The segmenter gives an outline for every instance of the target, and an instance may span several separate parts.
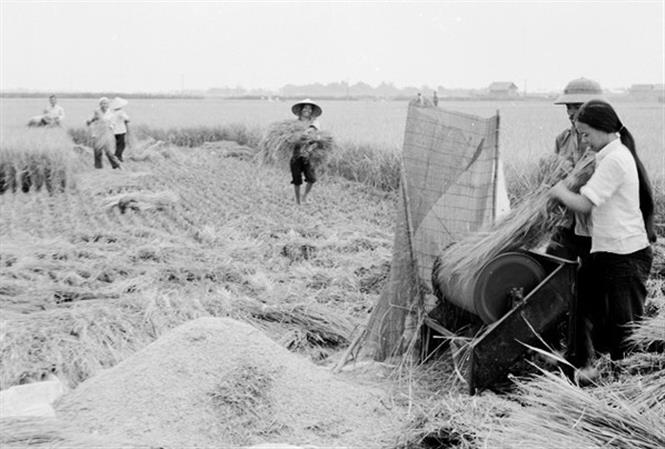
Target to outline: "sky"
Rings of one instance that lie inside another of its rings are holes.
[[[638,83],[665,83],[665,0],[639,1],[564,1],[330,2],[225,2],[125,1],[117,2],[0,0],[0,90],[19,89],[63,91],[167,92],[228,86],[233,87],[276,89],[286,84],[300,84],[362,81],[374,86],[386,81],[400,87],[484,88],[494,81],[512,81],[523,91],[560,91],[570,79],[584,76],[598,81],[606,88],[622,88]]]

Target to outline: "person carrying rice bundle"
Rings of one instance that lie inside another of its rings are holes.
[[[312,157],[312,153],[315,149],[316,143],[311,142],[311,138],[320,128],[318,118],[322,113],[322,108],[310,99],[306,99],[296,103],[292,106],[291,110],[305,128],[301,135],[296,141],[293,147],[293,153],[290,162],[290,167],[294,189],[295,199],[297,204],[301,204],[300,187],[303,182],[303,175],[306,183],[305,191],[302,197],[302,202],[305,202],[316,180],[316,164]]]
[[[580,188],[580,193],[573,193],[561,181],[553,187],[548,194],[574,212],[591,213],[591,246],[590,255],[580,269],[578,277],[579,312],[584,320],[567,355],[570,362],[580,370],[576,374],[580,380],[591,380],[598,374],[591,364],[595,351],[608,352],[614,361],[623,358],[626,351],[627,324],[639,319],[643,313],[647,290],[645,285],[653,259],[653,251],[650,244],[656,240],[653,221],[654,213],[654,200],[651,185],[645,169],[637,154],[633,137],[623,124],[610,104],[601,100],[590,100],[582,105],[576,115],[575,124],[583,143],[596,153],[596,168],[588,182]]]
[[[114,154],[115,144],[115,138],[113,130],[113,123],[114,117],[112,113],[109,109],[109,100],[106,96],[99,99],[99,108],[95,110],[93,115],[90,119],[86,121],[86,125],[90,127],[93,140],[94,166],[98,169],[103,168],[102,159],[102,152],[106,155],[113,169],[120,169],[120,163]]]
[[[291,182],[294,186],[295,199],[297,204],[301,204],[301,187],[304,178],[306,185],[302,201],[305,202],[314,184],[317,180],[317,172],[324,169],[329,158],[335,147],[334,137],[326,131],[321,131],[318,118],[322,113],[322,108],[310,99],[306,99],[295,103],[290,109],[297,118],[271,123],[259,144],[259,159],[262,164],[276,165],[291,171]]]

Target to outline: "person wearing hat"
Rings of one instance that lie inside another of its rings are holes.
[[[317,104],[308,98],[294,104],[291,109],[292,113],[297,116],[299,121],[304,122],[306,128],[298,142],[295,144],[292,157],[290,161],[290,166],[294,188],[295,197],[297,205],[301,203],[300,188],[303,182],[303,175],[306,183],[305,190],[301,200],[305,202],[307,197],[316,181],[315,167],[311,164],[308,156],[304,154],[302,147],[308,133],[314,132],[320,129],[318,118],[322,113],[322,108]]]
[[[580,136],[575,127],[576,114],[585,102],[595,99],[603,99],[603,92],[600,84],[593,80],[585,78],[579,78],[571,81],[565,86],[563,93],[556,98],[554,104],[565,106],[567,115],[572,125],[560,133],[555,139],[555,154],[565,159],[573,166],[579,161],[589,148],[588,144],[583,143]],[[571,260],[577,260],[578,256],[582,258],[589,254],[591,246],[590,230],[588,228],[589,214],[569,213],[566,223],[555,231],[546,251],[549,254]]]
[[[555,139],[555,155],[564,158],[572,168],[589,149],[589,145],[583,142],[581,137],[576,128],[575,121],[578,111],[587,100],[603,98],[601,86],[595,81],[584,78],[580,78],[570,81],[565,87],[563,93],[555,99],[554,104],[565,106],[567,115],[570,122],[570,127],[561,132]],[[590,254],[591,246],[591,239],[590,218],[589,214],[566,211],[566,221],[554,231],[546,248],[545,253],[565,259],[578,261],[581,266]],[[543,335],[544,339],[555,349],[561,349],[562,340],[567,333],[565,322],[561,322]],[[584,324],[579,322],[574,325],[579,328]],[[574,351],[575,349],[568,347],[567,351]]]
[[[581,266],[578,276],[578,305],[577,316],[584,319],[584,325],[575,336],[577,343],[567,357],[574,366],[584,368],[575,375],[581,380],[590,381],[599,374],[592,364],[595,351],[609,352],[612,360],[622,359],[630,346],[627,340],[630,330],[627,325],[642,318],[647,293],[646,284],[653,260],[653,249],[651,245],[657,238],[654,226],[654,203],[653,189],[646,170],[637,153],[634,138],[610,104],[601,100],[591,100],[583,104],[576,116],[576,127],[583,140],[595,154],[596,165],[593,175],[576,193],[570,190],[563,180],[550,189],[549,195],[570,209],[592,215],[592,245],[590,254]]]
[[[119,97],[115,97],[111,103],[110,108],[112,111],[113,128],[115,137],[115,156],[121,163],[123,160],[123,153],[126,146],[129,133],[129,125],[130,119],[124,108],[128,103],[128,101]]]
[[[113,115],[109,109],[110,100],[106,97],[99,98],[99,108],[94,111],[92,118],[86,121],[86,125],[90,127],[93,141],[94,166],[98,169],[103,168],[102,159],[102,152],[106,155],[113,169],[120,169],[120,164],[113,151],[115,144],[113,129]]]
[[[563,93],[556,98],[553,104],[565,106],[567,115],[571,123],[571,126],[559,134],[555,140],[555,153],[567,159],[573,164],[577,163],[588,148],[581,144],[579,135],[576,130],[574,123],[576,115],[584,102],[596,99],[603,100],[603,92],[600,84],[593,80],[585,78],[580,78],[570,81],[565,87]]]

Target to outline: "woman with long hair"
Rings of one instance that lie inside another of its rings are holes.
[[[575,212],[591,213],[591,249],[589,259],[580,269],[578,287],[579,310],[586,323],[569,350],[568,359],[577,367],[586,367],[579,373],[583,376],[593,376],[593,369],[589,366],[595,351],[608,352],[613,360],[623,359],[626,349],[627,324],[640,319],[643,313],[646,296],[646,282],[653,259],[651,244],[657,239],[654,229],[654,200],[651,185],[645,169],[637,154],[633,137],[609,103],[601,100],[592,100],[582,105],[577,114],[575,126],[583,142],[596,152],[596,168],[588,183],[577,193],[570,191],[562,181],[551,189],[550,195]]]

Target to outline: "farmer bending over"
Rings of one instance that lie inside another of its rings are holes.
[[[300,187],[303,181],[303,174],[305,179],[306,185],[302,200],[304,203],[316,180],[315,167],[311,162],[306,147],[307,138],[308,134],[318,131],[321,128],[317,119],[322,113],[322,108],[310,99],[305,99],[293,105],[291,110],[297,116],[300,121],[304,122],[307,126],[299,141],[295,144],[292,157],[290,161],[290,166],[294,188],[295,197],[297,205],[301,203],[300,192]]]
[[[610,104],[600,100],[592,100],[582,105],[577,113],[575,123],[582,142],[595,152],[596,162],[595,172],[578,194],[570,191],[562,180],[551,189],[550,195],[573,211],[591,215],[591,252],[578,273],[579,312],[586,322],[567,356],[573,365],[584,368],[578,373],[579,379],[592,379],[598,374],[591,364],[595,351],[608,352],[613,360],[623,359],[627,347],[626,340],[629,330],[625,325],[642,317],[647,290],[645,284],[654,258],[650,243],[656,240],[653,221],[654,213],[654,200],[651,185],[645,169],[637,154],[633,137],[623,124]]]

